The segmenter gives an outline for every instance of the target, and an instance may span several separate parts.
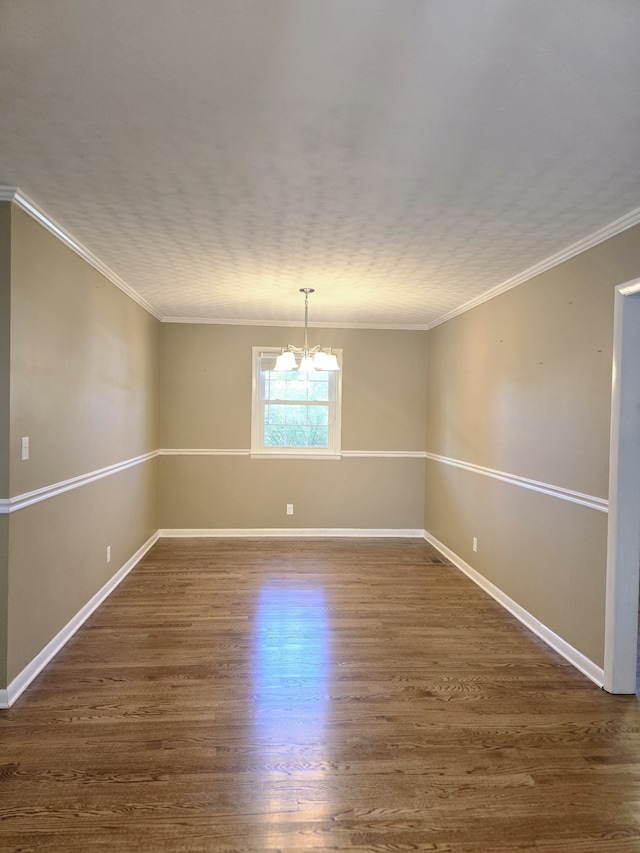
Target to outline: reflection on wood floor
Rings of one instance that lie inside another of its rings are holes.
[[[212,851],[386,851],[600,853],[640,851],[640,713],[636,697],[613,697],[599,690],[519,624],[426,544],[417,540],[181,540],[159,542],[10,711],[0,712],[0,851],[102,851],[200,853]]]

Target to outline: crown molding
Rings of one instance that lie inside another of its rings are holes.
[[[65,244],[96,270],[158,320],[162,320],[161,315],[154,309],[150,303],[141,296],[131,287],[84,246],[72,236],[50,216],[15,186],[0,185],[0,201],[8,201],[12,202]]]
[[[567,247],[544,260],[456,308],[424,327],[430,329],[458,316],[487,301],[539,275],[619,234],[640,223],[640,207]]]

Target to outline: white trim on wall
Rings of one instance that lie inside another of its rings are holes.
[[[156,531],[138,550],[76,614],[41,651],[10,683],[6,689],[0,690],[0,708],[10,708],[37,676],[91,615],[113,591],[142,558],[158,539],[160,534]]]
[[[384,458],[399,459],[404,458],[427,459],[486,476],[606,513],[608,509],[608,500],[546,483],[423,451],[342,450],[340,454],[328,457],[316,457],[337,460],[344,458]],[[159,456],[251,456],[251,449],[179,448],[166,448],[147,453],[122,462],[7,499],[0,499],[0,515],[10,513],[119,472]],[[308,459],[312,457],[303,456],[270,454],[261,457],[255,455],[251,458]]]
[[[362,451],[346,451],[342,450],[341,455],[348,458],[366,458],[370,457],[381,458],[426,458],[426,453],[423,451],[370,451],[366,450]]]
[[[56,496],[63,493],[89,484],[101,479],[118,473],[154,458],[158,455],[158,451],[154,451],[100,469],[22,494],[8,499],[0,500],[0,514],[7,514]]]
[[[370,450],[342,450],[336,454],[326,454],[313,457],[305,453],[297,453],[292,452],[279,454],[275,453],[264,454],[252,453],[250,449],[210,449],[206,448],[198,449],[176,448],[174,449],[162,449],[158,451],[158,455],[163,456],[249,456],[256,459],[272,459],[276,458],[289,459],[308,459],[313,458],[337,460],[343,458],[426,458],[425,451],[400,451]]]
[[[451,458],[427,452],[425,455],[427,459],[499,480],[513,485],[518,486],[603,512],[608,512],[608,500],[562,487],[497,470]]]
[[[602,688],[604,681],[604,670],[564,640],[487,579],[429,532],[425,530],[423,536],[430,543],[454,565],[516,618],[526,627],[598,686]]]
[[[180,448],[178,449],[160,449],[99,469],[25,493],[6,499],[0,499],[0,515],[10,513],[112,475],[159,456],[251,456],[251,449],[206,449]],[[338,455],[322,457],[297,456],[293,454],[255,456],[252,458],[289,458],[293,459],[326,458],[338,461],[342,456],[353,457],[361,457],[424,458],[424,452],[420,451],[411,452],[397,451],[345,451]]]
[[[224,529],[220,528],[200,529],[190,529],[159,529],[159,538],[311,538],[422,538],[423,533],[422,529],[393,529],[329,528],[268,528],[256,529],[244,528]]]
[[[306,454],[297,454],[293,453],[283,454],[252,454],[250,449],[191,449],[177,448],[175,449],[162,449],[157,452],[162,456],[186,456],[190,455],[197,456],[250,456],[254,458],[311,458]],[[426,458],[425,451],[396,451],[374,450],[341,450],[338,454],[331,455],[331,459],[347,458]]]
[[[157,451],[158,455],[163,456],[249,456],[251,452],[250,449],[187,449],[175,448],[177,449],[161,449]]]

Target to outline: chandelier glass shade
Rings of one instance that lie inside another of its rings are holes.
[[[305,294],[304,345],[300,348],[289,344],[276,359],[273,371],[296,371],[301,374],[310,374],[319,370],[324,371],[338,371],[339,367],[336,355],[332,353],[331,348],[323,348],[319,346],[309,347],[308,342],[308,300],[309,294],[314,292],[314,288],[301,288],[300,292]]]

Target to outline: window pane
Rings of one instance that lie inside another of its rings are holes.
[[[313,426],[291,426],[286,428],[286,446],[291,447],[328,447],[328,428],[321,426],[317,427]]]
[[[286,429],[286,436],[287,446],[292,447],[304,447],[308,446],[307,435],[307,428],[304,424],[300,426],[288,426]]]
[[[328,377],[325,373],[322,379],[316,379],[314,378],[308,382],[308,398],[306,399],[317,401],[328,401],[329,397],[329,388]]]
[[[287,446],[284,426],[272,425],[265,425],[264,434],[264,447],[283,447]]]
[[[308,419],[307,414],[308,410],[305,405],[293,405],[267,404],[265,407],[265,424],[307,425]]]
[[[296,448],[313,447],[324,448],[328,447],[328,426],[294,426],[266,425],[264,435],[264,447]]]
[[[307,446],[312,447],[328,447],[328,426],[310,426],[308,430],[308,434],[307,438],[308,442]]]
[[[266,387],[265,399],[280,400],[288,399],[287,394],[287,384],[284,378],[283,378],[277,374],[269,373],[267,375],[268,386]]]
[[[265,405],[265,410],[264,419],[265,425],[284,425],[286,422],[286,408],[288,407],[277,405]]]
[[[309,405],[265,404],[264,443],[266,447],[328,447],[328,423],[329,415],[328,406]]]
[[[328,406],[316,405],[308,406],[308,421],[310,425],[328,425]]]
[[[288,383],[289,387],[287,399],[294,400],[308,400],[308,380],[303,378],[295,378],[297,374],[293,374]]]
[[[295,372],[274,372],[263,367],[261,372],[264,385],[264,400],[315,401],[329,401],[329,375],[325,373],[319,373],[306,378]]]

